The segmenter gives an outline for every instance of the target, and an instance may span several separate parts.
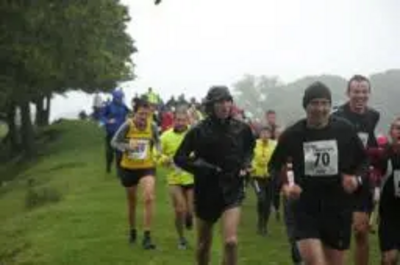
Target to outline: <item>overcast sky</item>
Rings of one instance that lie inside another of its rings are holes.
[[[164,97],[168,97],[172,94],[180,94],[184,89],[188,91],[187,96],[203,97],[211,84],[222,84],[231,85],[244,74],[269,75],[279,75],[284,82],[289,82],[306,75],[314,75],[327,73],[340,75],[346,78],[356,73],[370,74],[392,68],[400,68],[400,58],[398,51],[400,44],[400,18],[398,14],[400,7],[400,0],[225,0],[165,0],[158,6],[153,5],[154,0],[121,0],[124,4],[128,5],[132,20],[129,26],[129,32],[134,39],[139,52],[133,56],[135,67],[136,80],[124,85],[124,89],[129,99],[135,91],[144,92],[150,85]],[[55,99],[53,117],[68,112],[77,112],[85,104],[91,104],[91,99],[79,95],[71,95],[68,101],[68,107],[59,105],[67,100]]]

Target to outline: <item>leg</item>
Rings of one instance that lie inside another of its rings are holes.
[[[141,178],[140,182],[139,182],[143,190],[144,210],[144,230],[146,231],[150,231],[151,229],[152,220],[153,216],[153,210],[154,204],[153,206],[155,194],[154,188],[155,190],[155,180],[154,176],[145,176]]]
[[[107,134],[105,138],[106,154],[106,169],[107,173],[110,173],[111,171],[111,167],[113,160],[114,155],[114,151],[111,145],[112,134]]]
[[[297,242],[298,244],[299,250],[302,257],[306,265],[328,265],[325,258],[322,244],[320,240],[318,239],[304,239]]]
[[[276,193],[277,193],[275,189],[274,190],[273,182],[269,179],[268,179],[264,188],[265,192],[264,203],[264,212],[265,228],[267,231],[267,227],[271,211],[271,207],[272,201]]]
[[[115,165],[117,176],[120,177],[121,175],[121,168],[120,164],[122,159],[122,154],[121,152],[116,150],[115,153]]]
[[[183,191],[181,187],[176,185],[172,185],[170,188],[170,193],[174,208],[175,214],[175,226],[180,240],[184,238],[184,223],[186,215],[186,204],[184,195]]]
[[[262,234],[263,232],[263,227],[265,223],[265,207],[266,209],[265,202],[265,196],[266,196],[264,183],[258,178],[253,177],[251,181],[253,187],[257,198],[257,212],[258,222],[257,227],[258,233]]]
[[[381,264],[384,265],[394,265],[398,264],[399,259],[398,250],[390,250],[382,253],[382,260]]]
[[[126,188],[128,203],[128,219],[131,231],[132,229],[133,231],[136,227],[136,207],[137,201],[136,190],[137,192],[136,186],[134,186]]]
[[[325,255],[327,262],[328,260],[327,264],[332,265],[345,265],[345,261],[346,251],[342,250],[333,249],[326,246],[325,245],[323,249],[325,254]]]
[[[197,248],[196,255],[197,265],[207,265],[209,264],[210,256],[210,251],[212,243],[213,231],[212,232],[213,224],[211,223],[203,220],[197,217],[196,224],[198,236],[197,243]]]
[[[235,207],[227,210],[223,213],[221,221],[222,221],[222,229],[224,244],[224,252],[223,265],[237,265],[237,247],[238,243],[237,234],[237,230],[240,220],[240,213],[241,215],[240,207]]]
[[[369,263],[369,215],[365,212],[353,212],[353,226],[355,238],[355,245],[356,243],[355,250],[355,265],[368,265]]]
[[[292,207],[292,202],[287,199],[284,199],[284,218],[286,229],[287,234],[291,248],[291,254],[292,262],[295,264],[300,263],[302,260],[298,247],[295,240],[294,232],[295,228],[294,227],[295,223],[293,210]]]
[[[275,210],[276,220],[279,221],[280,221],[280,206],[281,196],[280,192],[274,189],[273,192],[273,205]]]
[[[150,175],[148,175],[141,178],[139,183],[141,186],[143,191],[144,209],[144,237],[142,243],[143,248],[147,250],[151,249],[155,249],[156,247],[152,242],[150,234],[153,216],[154,189],[155,184],[155,180],[154,176]]]
[[[189,229],[191,229],[193,225],[194,207],[194,192],[193,188],[190,188],[185,190],[186,206],[187,211],[186,216],[186,227]]]

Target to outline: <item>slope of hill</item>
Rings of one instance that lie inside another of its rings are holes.
[[[127,244],[127,228],[125,194],[116,177],[111,174],[104,174],[103,157],[103,134],[98,127],[90,122],[74,121],[64,121],[48,128],[41,139],[46,142],[41,148],[41,158],[26,165],[9,164],[0,166],[0,180],[4,181],[0,189],[0,264],[13,265],[81,265],[138,264],[142,265],[161,264],[173,264],[182,265],[193,264],[194,250],[194,231],[187,233],[192,247],[187,251],[178,250],[173,223],[173,215],[168,195],[168,190],[161,170],[158,177],[154,234],[154,238],[158,245],[158,250],[149,252],[144,251],[137,245],[132,247]],[[258,237],[255,232],[255,202],[253,193],[250,189],[245,203],[242,223],[240,230],[240,264],[289,264],[289,252],[283,224],[272,220],[270,236],[266,238]],[[216,235],[212,253],[214,265],[221,257],[221,241],[219,235],[219,226],[216,226]],[[374,258],[371,264],[378,264],[377,244],[374,238]],[[142,217],[142,211],[139,207],[138,216],[138,224],[140,228]]]

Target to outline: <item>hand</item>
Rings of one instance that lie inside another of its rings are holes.
[[[241,177],[245,177],[247,174],[248,176],[249,170],[245,169],[241,169],[243,170],[240,170],[239,175]]]
[[[297,199],[299,198],[302,191],[301,187],[299,185],[295,184],[291,186],[287,184],[285,184],[282,189],[284,195],[289,199]]]
[[[357,177],[353,175],[343,174],[342,180],[342,184],[345,191],[350,194],[354,192],[358,187],[358,183],[356,178]]]
[[[171,167],[173,164],[173,160],[171,158],[167,158],[164,162],[164,166],[169,167]]]

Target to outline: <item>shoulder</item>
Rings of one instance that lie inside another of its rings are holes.
[[[354,125],[351,122],[344,118],[336,116],[331,116],[330,121],[330,126],[335,130],[341,132],[341,134],[356,133],[356,129]]]
[[[173,133],[173,129],[171,128],[165,131],[161,134],[161,139],[165,139],[170,137]]]
[[[373,119],[374,120],[379,120],[380,116],[380,112],[377,110],[371,107],[368,107],[367,111],[367,115]]]

